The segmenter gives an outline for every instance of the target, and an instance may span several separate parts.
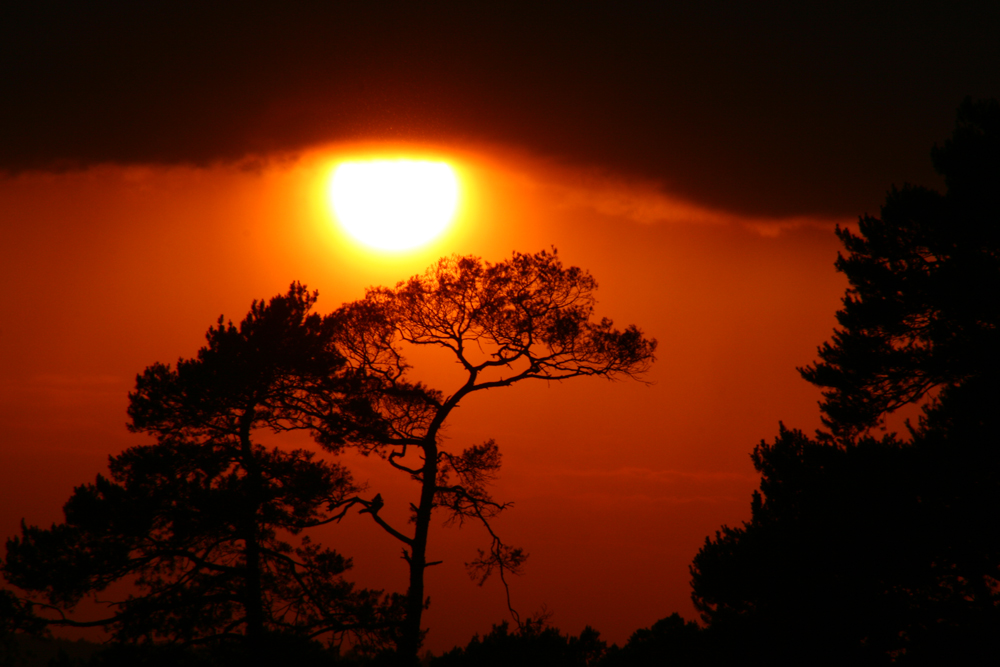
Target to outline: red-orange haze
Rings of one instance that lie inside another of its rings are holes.
[[[552,624],[575,635],[588,623],[620,645],[634,631],[676,611],[692,619],[687,566],[709,533],[748,518],[750,494],[757,482],[748,454],[759,440],[775,435],[779,422],[809,431],[819,426],[816,390],[800,379],[794,368],[809,363],[831,331],[844,283],[831,267],[838,246],[831,221],[742,219],[669,199],[654,184],[626,182],[481,149],[438,154],[454,163],[464,186],[459,221],[439,241],[411,253],[381,254],[363,251],[334,227],[323,199],[324,182],[337,155],[356,154],[365,147],[333,147],[263,170],[100,168],[60,175],[25,175],[0,181],[3,236],[0,251],[0,535],[13,536],[20,520],[44,525],[56,520],[73,487],[103,472],[107,456],[144,440],[125,430],[127,395],[136,374],[154,362],[193,356],[220,313],[239,322],[253,300],[283,293],[294,279],[319,290],[322,312],[362,296],[365,286],[395,283],[423,270],[442,254],[473,254],[495,262],[511,255],[556,247],[565,264],[587,268],[600,282],[598,312],[623,325],[634,323],[659,341],[658,359],[643,383],[593,380],[527,384],[486,393],[464,403],[445,434],[462,447],[495,437],[505,457],[495,497],[515,504],[495,525],[505,539],[531,553],[524,576],[512,580],[512,603],[523,615],[548,610]],[[429,557],[445,563],[428,571],[427,648],[437,652],[463,643],[506,617],[505,599],[497,581],[477,589],[462,568],[487,537],[477,526],[438,529],[431,537]],[[362,585],[403,591],[406,572],[395,541],[353,515],[322,533],[322,540],[355,559],[354,578]],[[403,517],[411,488],[385,471],[380,459],[348,458],[357,476],[386,499],[385,513]],[[449,368],[419,357],[416,370],[448,393]]]

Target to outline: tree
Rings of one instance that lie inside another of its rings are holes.
[[[649,628],[642,628],[633,633],[624,647],[613,646],[599,663],[599,667],[659,667],[666,664],[672,667],[687,667],[729,664],[737,663],[739,656],[734,656],[734,660],[726,662],[719,661],[716,652],[706,639],[707,632],[694,621],[686,621],[676,612],[668,617],[658,620]]]
[[[851,283],[837,317],[840,327],[819,350],[820,361],[799,371],[807,381],[825,388],[822,408],[826,425],[838,436],[850,437],[880,423],[885,415],[940,388],[948,389],[976,376],[996,376],[1000,367],[1000,129],[1000,104],[995,100],[963,102],[953,138],[931,152],[935,169],[945,178],[946,194],[913,185],[889,191],[880,217],[861,216],[858,234],[838,227],[837,232],[848,254],[839,256],[835,266]]]
[[[780,664],[885,664],[894,656],[910,664],[973,663],[992,647],[1000,622],[1000,532],[990,518],[1000,506],[1000,483],[994,454],[989,461],[969,458],[972,452],[983,453],[983,440],[968,442],[940,432],[918,434],[915,442],[906,443],[893,436],[866,437],[846,446],[783,428],[773,443],[760,443],[752,457],[761,477],[760,492],[754,494],[751,520],[736,528],[724,527],[697,553],[691,568],[693,601],[716,637],[765,662]],[[984,472],[970,467],[970,463],[990,463]]]
[[[599,664],[607,649],[606,642],[600,640],[600,633],[589,626],[585,627],[578,637],[563,635],[558,629],[544,625],[544,618],[526,620],[517,631],[512,632],[506,621],[494,626],[490,633],[480,638],[477,634],[465,648],[457,647],[430,662],[431,667],[506,667],[513,664],[522,667],[592,667]]]
[[[562,380],[584,376],[633,377],[645,371],[654,359],[655,341],[645,338],[634,325],[618,332],[609,320],[592,321],[597,283],[588,273],[577,268],[564,268],[554,251],[529,255],[517,253],[507,261],[491,264],[474,257],[444,258],[424,274],[389,288],[369,289],[364,299],[343,306],[328,318],[355,385],[379,419],[358,425],[342,419],[321,441],[333,450],[345,443],[384,458],[389,465],[412,478],[419,487],[419,499],[411,505],[412,533],[404,533],[381,518],[382,496],[369,500],[356,496],[344,503],[342,512],[357,505],[400,543],[410,572],[398,652],[404,662],[415,662],[421,639],[421,614],[425,607],[424,570],[435,563],[427,560],[428,536],[432,514],[439,507],[459,522],[471,518],[482,522],[490,532],[492,545],[470,564],[470,572],[482,582],[492,572],[517,572],[527,554],[503,543],[491,529],[489,519],[508,506],[493,500],[486,487],[500,467],[500,451],[492,439],[459,452],[447,451],[439,438],[442,426],[461,401],[474,393],[512,385],[525,380]],[[450,354],[462,369],[464,380],[449,394],[410,379],[405,346],[436,348]]]
[[[340,576],[351,564],[348,559],[301,536],[304,529],[332,520],[330,509],[358,490],[347,470],[302,450],[267,449],[255,441],[258,433],[314,428],[313,420],[304,408],[318,394],[326,399],[345,390],[340,376],[345,362],[329,345],[329,330],[318,315],[310,312],[317,295],[294,283],[286,295],[255,303],[239,327],[219,321],[195,359],[181,359],[175,368],[157,363],[138,376],[135,391],[130,394],[130,430],[154,435],[157,443],[133,447],[110,459],[110,477],[99,475],[94,483],[78,487],[64,508],[65,521],[46,529],[22,524],[21,536],[9,540],[4,572],[9,581],[35,595],[35,607],[49,611],[49,624],[108,627],[117,641],[165,639],[188,644],[237,637],[258,651],[269,634],[291,633],[308,637],[353,635],[374,640],[395,623],[391,604],[377,592],[357,590]],[[110,616],[94,621],[76,621],[66,615],[84,595],[102,591],[118,581],[131,581],[134,593],[109,604]],[[300,535],[297,546],[288,540]]]
[[[0,667],[9,667],[17,664],[20,652],[19,648],[19,635],[28,634],[40,634],[44,629],[44,622],[32,610],[30,604],[20,599],[11,591],[4,589],[0,589]]]
[[[921,512],[914,458],[893,439],[866,439],[849,448],[812,440],[801,432],[782,429],[773,444],[762,443],[753,451],[754,466],[761,473],[760,492],[754,494],[751,520],[736,528],[723,527],[696,555],[691,568],[693,601],[721,643],[735,645],[766,664],[880,664],[907,645],[905,634],[920,625],[912,605],[932,583],[934,563],[932,526],[920,520],[928,517]]]
[[[723,527],[698,553],[692,566],[693,600],[712,630],[763,660],[780,663],[839,664],[976,664],[991,653],[1000,625],[1000,448],[996,447],[1000,389],[1000,106],[996,101],[963,103],[954,137],[931,155],[948,188],[946,195],[913,186],[890,191],[880,218],[862,217],[858,233],[837,229],[848,253],[835,264],[851,281],[832,341],[819,349],[820,361],[800,371],[807,380],[824,388],[824,424],[831,430],[811,438],[783,427],[773,444],[761,443],[752,456],[762,482],[754,496],[751,520],[736,528]],[[908,427],[907,440],[893,434],[871,435],[887,413],[913,402],[923,402],[922,417]]]

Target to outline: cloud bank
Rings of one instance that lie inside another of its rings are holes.
[[[821,8],[800,3],[737,6],[713,1],[686,8],[677,3],[261,2],[7,2],[0,23],[0,171],[67,169],[99,163],[203,165],[292,153],[329,141],[491,142],[578,166],[591,166],[654,182],[676,197],[743,215],[776,217],[853,215],[877,202],[892,182],[930,178],[928,148],[949,134],[956,106],[964,96],[1000,96],[1000,5],[989,3],[949,7],[942,3],[839,3]]]

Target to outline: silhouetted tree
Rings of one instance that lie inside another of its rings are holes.
[[[698,553],[691,568],[694,603],[717,636],[765,662],[776,664],[880,664],[907,644],[903,633],[916,627],[911,603],[933,585],[934,565],[933,540],[922,523],[911,453],[890,438],[882,440],[867,439],[849,447],[814,441],[797,431],[782,430],[773,444],[761,443],[753,453],[754,465],[761,474],[760,493],[754,493],[751,520],[737,528],[723,527]]]
[[[995,100],[963,102],[953,138],[931,152],[935,168],[945,179],[947,191],[944,195],[927,188],[909,186],[889,192],[879,218],[865,215],[859,220],[859,234],[838,227],[837,233],[848,253],[835,263],[850,283],[832,340],[819,349],[820,362],[800,370],[806,380],[824,388],[824,421],[835,435],[851,436],[879,423],[885,414],[923,397],[934,388],[954,386],[976,375],[995,376],[1000,368],[1000,133],[1000,104]]]
[[[812,438],[783,428],[773,444],[760,443],[752,455],[762,483],[752,502],[752,519],[737,528],[724,527],[706,542],[692,564],[693,599],[712,631],[764,661],[789,664],[977,664],[991,653],[1000,628],[1000,458],[996,434],[1000,428],[1000,364],[1000,106],[995,102],[963,103],[955,135],[932,156],[948,187],[947,195],[912,187],[890,191],[880,219],[862,217],[859,234],[837,230],[849,253],[836,263],[851,281],[832,344],[820,347],[820,362],[801,371],[806,379],[825,388],[822,410],[829,431]],[[894,434],[871,435],[869,430],[899,406],[924,400],[923,414],[904,439]]]
[[[675,613],[670,616],[659,620],[650,627],[636,630],[624,647],[612,646],[598,664],[602,667],[698,667],[725,663],[718,662],[716,652],[706,638],[707,632],[693,621],[685,621],[679,614]],[[724,664],[739,664],[737,659]]]
[[[356,504],[401,544],[409,570],[406,611],[398,649],[403,662],[416,662],[421,636],[421,614],[425,607],[424,570],[434,563],[427,560],[428,535],[433,511],[441,507],[455,520],[476,519],[490,531],[491,546],[468,566],[480,583],[492,572],[517,572],[527,554],[500,541],[488,521],[507,506],[492,499],[486,487],[500,467],[500,453],[493,440],[453,453],[444,448],[439,436],[446,419],[462,400],[474,393],[530,380],[560,380],[588,376],[613,377],[638,375],[652,363],[655,344],[633,326],[618,332],[609,320],[592,321],[596,281],[582,269],[563,267],[554,251],[530,255],[516,253],[511,259],[493,265],[472,257],[443,258],[427,272],[390,288],[371,289],[361,301],[346,304],[330,316],[339,346],[361,392],[382,421],[331,428],[324,442],[335,451],[345,442],[367,454],[375,453],[419,485],[419,499],[410,505],[413,528],[407,535],[379,516],[383,503],[380,494],[369,500],[357,496],[346,502],[343,511]],[[463,378],[449,394],[410,380],[404,346],[435,348],[448,354],[461,368]]]
[[[576,637],[563,635],[558,629],[547,626],[539,620],[528,619],[513,633],[506,621],[494,626],[489,634],[482,637],[476,635],[465,648],[457,647],[432,660],[429,667],[507,667],[511,665],[522,667],[590,667],[598,664],[607,650],[607,644],[600,639],[600,633],[588,626]]]
[[[44,620],[33,613],[30,603],[18,598],[13,591],[0,589],[0,667],[9,667],[16,664],[20,654],[19,635],[28,634],[40,634],[45,628]]]
[[[910,444],[889,436],[863,438],[847,446],[809,438],[800,432],[783,429],[772,444],[761,443],[753,452],[755,466],[762,476],[760,491],[753,496],[751,520],[736,528],[725,527],[705,543],[692,564],[693,600],[716,635],[752,654],[775,662],[822,664],[884,664],[893,656],[910,664],[932,664],[979,657],[1000,630],[1000,597],[995,584],[1000,580],[1000,532],[992,519],[1000,505],[1000,481],[995,453],[983,458],[985,441],[954,439],[947,434],[923,432]],[[969,468],[970,464],[988,464],[985,471]]]
[[[176,644],[152,644],[118,643],[106,645],[86,661],[69,663],[74,667],[270,667],[276,665],[293,665],[297,667],[322,667],[358,665],[342,659],[336,648],[326,647],[316,641],[297,635],[282,634],[269,636],[266,645],[252,648],[243,643],[215,643],[205,646],[184,646]],[[62,667],[57,664],[49,667]]]
[[[195,359],[180,360],[175,368],[157,363],[138,376],[135,391],[130,394],[130,430],[155,435],[156,444],[136,446],[110,458],[110,476],[77,488],[64,508],[65,521],[46,529],[22,524],[21,536],[8,541],[4,572],[10,582],[36,595],[34,608],[49,610],[48,623],[81,626],[107,626],[118,641],[167,639],[185,644],[229,637],[244,638],[253,650],[260,650],[268,636],[284,632],[308,637],[353,635],[377,641],[394,622],[390,604],[377,592],[357,590],[341,577],[351,561],[303,537],[294,545],[289,541],[307,528],[331,521],[330,509],[358,490],[347,471],[304,450],[268,449],[254,441],[258,433],[315,428],[308,406],[318,394],[325,400],[343,391],[340,376],[344,361],[329,344],[330,331],[311,309],[317,296],[295,283],[286,295],[255,303],[239,327],[219,321]],[[65,614],[83,597],[123,580],[131,583],[134,592],[109,604],[110,616],[92,621],[75,621]]]

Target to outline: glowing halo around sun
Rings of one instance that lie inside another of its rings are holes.
[[[379,159],[366,161],[343,162],[333,172],[329,193],[335,216],[350,235],[365,245],[384,250],[396,251],[410,249],[426,243],[442,233],[452,220],[457,210],[459,187],[455,172],[447,163],[433,161],[400,159],[394,160]]]

